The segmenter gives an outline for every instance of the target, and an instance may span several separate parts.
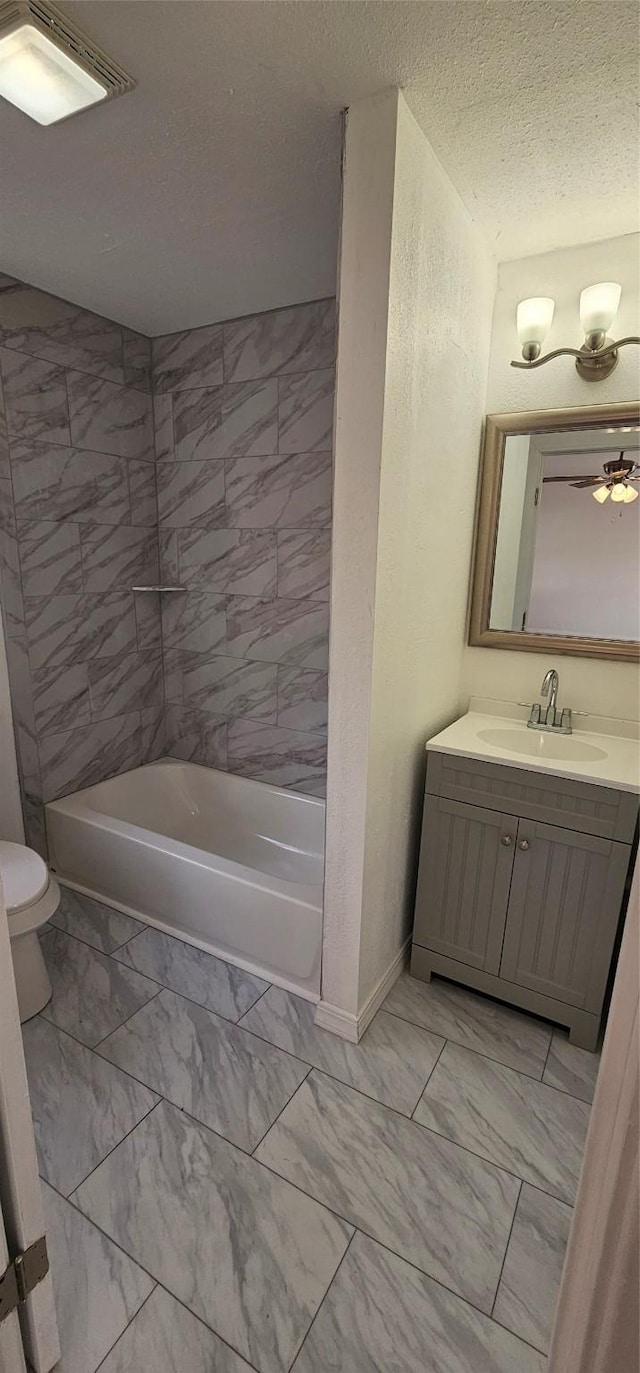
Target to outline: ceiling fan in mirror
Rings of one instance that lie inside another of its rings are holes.
[[[637,500],[639,493],[635,486],[630,484],[640,481],[640,463],[625,458],[623,449],[618,458],[603,464],[603,473],[576,477],[568,475],[558,476],[545,476],[542,483],[568,483],[577,489],[595,488],[591,493],[596,500],[602,504],[611,496],[612,501],[627,504]]]

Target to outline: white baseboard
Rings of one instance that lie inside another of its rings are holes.
[[[357,1015],[346,1011],[322,999],[317,1004],[314,1020],[317,1026],[328,1030],[350,1042],[358,1044],[406,963],[412,937],[409,936],[378,983]]]
[[[315,1023],[318,1027],[326,1029],[352,1043],[357,1043],[360,1036],[358,1032],[358,1017],[354,1014],[346,1012],[336,1006],[322,1000],[317,1004],[314,1019]]]

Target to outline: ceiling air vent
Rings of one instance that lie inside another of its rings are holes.
[[[46,0],[0,0],[0,94],[42,125],[56,123],[89,106],[118,96],[133,88],[135,83],[120,66],[101,50],[55,5]]]

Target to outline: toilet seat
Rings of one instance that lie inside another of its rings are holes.
[[[38,928],[55,912],[59,901],[59,891],[56,881],[52,879],[42,858],[32,850],[22,845],[6,841],[0,841],[0,876],[7,915],[10,937],[28,933]]]
[[[49,880],[49,875],[44,861],[36,852],[20,844],[0,840],[0,874],[7,913],[11,914],[33,904],[46,890]]]

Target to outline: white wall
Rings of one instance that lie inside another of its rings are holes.
[[[582,342],[578,312],[580,289],[599,280],[619,280],[623,288],[620,310],[613,331],[614,338],[637,333],[640,304],[640,234],[594,243],[500,264],[493,322],[486,410],[489,414],[631,401],[638,398],[638,348],[622,350],[616,371],[602,383],[587,383],[580,379],[570,358],[560,359],[530,373],[509,367],[511,359],[520,357],[515,329],[515,313],[518,300],[535,295],[550,295],[557,301],[554,322],[543,351],[562,346],[580,346]],[[464,705],[471,694],[527,701],[536,699],[545,668],[555,666],[561,677],[560,702],[580,711],[640,718],[640,695],[637,665],[558,655],[536,654],[467,647],[464,653],[462,687]]]
[[[495,268],[461,201],[399,91],[351,107],[347,123],[341,263],[335,447],[335,517],[333,537],[328,806],[323,1002],[356,1018],[397,955],[409,930],[426,738],[458,714],[479,441],[483,416]]]
[[[331,603],[327,804],[322,996],[348,1017],[357,1014],[372,670],[378,523],[395,156],[397,92],[393,91],[355,105],[348,111],[343,166],[343,199],[338,291],[338,341],[335,402],[333,520],[331,564]]]

